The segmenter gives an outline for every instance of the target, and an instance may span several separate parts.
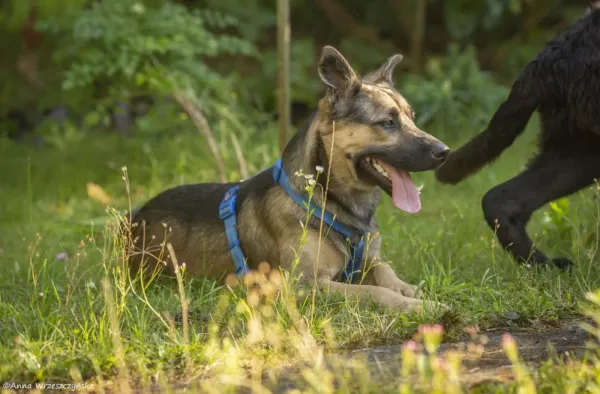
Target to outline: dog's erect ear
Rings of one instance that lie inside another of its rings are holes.
[[[330,46],[325,46],[322,51],[320,62],[318,68],[319,75],[323,82],[337,92],[342,93],[359,84],[359,78],[345,58],[334,48]]]
[[[589,15],[593,12],[597,10],[600,10],[600,1],[594,0],[596,1],[588,1],[588,3],[584,13],[584,16],[588,16]]]
[[[366,82],[373,83],[377,83],[384,82],[390,85],[394,86],[393,75],[394,71],[396,67],[403,59],[403,55],[397,54],[392,56],[381,66],[376,70],[369,74],[364,78]]]

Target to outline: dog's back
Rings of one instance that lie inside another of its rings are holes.
[[[234,269],[225,234],[223,230],[223,222],[219,217],[219,205],[226,192],[236,185],[240,186],[236,208],[238,215],[243,215],[247,220],[240,225],[245,226],[249,223],[258,227],[255,215],[263,213],[255,207],[274,184],[270,172],[264,171],[251,178],[252,182],[240,182],[223,184],[211,183],[178,186],[162,192],[150,200],[132,216],[130,260],[130,269],[134,272],[138,272],[143,259],[151,271],[159,261],[163,263],[166,273],[173,274],[171,261],[167,261],[166,242],[171,243],[176,251],[179,263],[203,261],[201,264],[188,265],[187,270],[201,269],[203,275],[216,280]],[[247,233],[242,231],[240,243],[250,242],[242,236]],[[255,262],[248,262],[253,267]]]
[[[218,215],[218,209],[219,203],[226,191],[236,184],[222,184],[213,183],[207,184],[184,185],[172,188],[162,192],[150,200],[132,216],[131,238],[130,261],[130,269],[134,272],[139,271],[142,261],[146,261],[152,271],[158,262],[162,262],[167,272],[172,273],[172,264],[167,261],[166,242],[170,242],[179,253],[176,257],[181,265],[192,257],[196,259],[203,256],[186,256],[183,251],[187,250],[186,245],[192,239],[200,244],[204,242],[205,264],[210,265],[213,259],[220,257],[216,254],[223,254],[226,258],[227,244],[225,237],[214,236],[222,233],[223,224]],[[197,223],[203,223],[202,228],[197,228]]]

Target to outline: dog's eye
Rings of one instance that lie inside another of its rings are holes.
[[[380,122],[379,121],[379,125],[383,128],[388,130],[392,130],[396,128],[396,124],[394,120],[392,119],[387,119]]]

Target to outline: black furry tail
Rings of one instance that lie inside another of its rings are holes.
[[[523,131],[533,113],[539,106],[537,86],[530,86],[536,83],[532,71],[533,65],[530,63],[519,77],[512,87],[509,97],[498,109],[489,123],[487,129],[455,151],[450,153],[445,163],[436,170],[436,179],[443,183],[455,184],[478,171],[484,166],[498,157],[504,150],[510,146]]]

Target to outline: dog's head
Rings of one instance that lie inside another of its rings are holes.
[[[394,88],[393,71],[402,59],[402,55],[393,55],[379,68],[361,79],[342,55],[332,47],[327,46],[323,48],[318,71],[321,79],[328,87],[328,93],[320,104],[321,123],[320,134],[325,150],[330,158],[332,175],[359,189],[366,189],[378,186],[391,196],[396,207],[408,212],[417,212],[421,208],[419,193],[408,172],[432,170],[443,163],[450,150],[445,144],[418,128],[414,122],[414,112],[402,95]]]

